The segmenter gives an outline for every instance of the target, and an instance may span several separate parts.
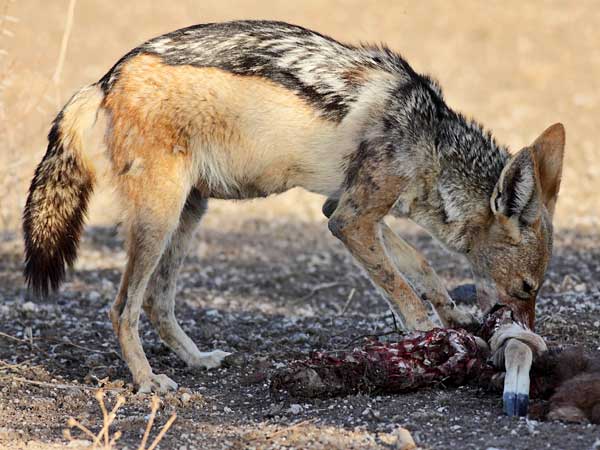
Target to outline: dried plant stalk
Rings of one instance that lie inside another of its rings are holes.
[[[99,403],[103,419],[103,425],[96,435],[88,428],[72,417],[67,422],[68,429],[63,430],[63,434],[66,439],[73,442],[75,439],[72,435],[70,429],[76,428],[82,431],[86,436],[92,440],[91,448],[95,449],[100,447],[99,446],[103,440],[103,449],[108,450],[113,449],[116,443],[122,437],[122,431],[117,431],[111,436],[110,431],[110,427],[114,421],[118,411],[125,403],[125,399],[122,395],[118,395],[115,403],[109,414],[104,401],[105,395],[104,389],[99,389],[94,396]],[[160,401],[157,396],[153,396],[151,402],[151,413],[141,442],[138,450],[151,450],[155,449],[175,421],[177,416],[174,412],[167,421],[149,447],[146,449],[146,445],[152,428],[154,424],[157,412],[160,406]]]

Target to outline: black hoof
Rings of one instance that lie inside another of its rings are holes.
[[[506,392],[503,396],[504,410],[505,414],[510,417],[514,416],[523,417],[527,415],[529,399],[529,396],[525,394],[521,394]]]

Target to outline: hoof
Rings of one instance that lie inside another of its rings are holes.
[[[529,396],[526,394],[522,394],[511,392],[505,392],[503,396],[504,410],[505,414],[510,417],[516,416],[523,417],[527,415],[529,402]]]

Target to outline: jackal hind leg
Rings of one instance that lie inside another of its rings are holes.
[[[122,278],[119,292],[110,312],[110,317],[119,339],[123,357],[131,372],[134,383],[140,392],[164,392],[177,389],[177,384],[164,374],[154,374],[142,347],[139,332],[139,319],[148,283],[168,243],[178,226],[178,220],[184,205],[189,188],[182,183],[166,183],[160,185],[130,179],[121,181],[122,194],[128,199],[129,230],[128,235],[128,262]],[[176,179],[171,171],[165,170],[163,174],[160,169],[151,167],[144,169],[158,179]]]
[[[356,260],[367,272],[371,280],[380,290],[406,329],[411,330],[428,330],[436,326],[429,318],[426,306],[396,266],[386,250],[383,237],[384,224],[383,219],[393,205],[407,182],[401,177],[385,173],[385,164],[380,161],[364,160],[354,169],[356,173],[347,182],[347,187],[340,197],[339,201],[328,222],[331,232],[343,242]],[[325,213],[330,212],[332,205],[328,204]]]
[[[176,284],[177,278],[196,228],[206,210],[207,200],[194,188],[188,197],[180,218],[179,224],[164,252],[150,280],[145,294],[144,305],[144,310],[163,342],[191,367],[214,368],[220,366],[221,362],[229,353],[219,350],[208,352],[201,352],[195,344],[179,325],[175,315],[175,306]]]

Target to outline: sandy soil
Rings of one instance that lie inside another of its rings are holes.
[[[383,41],[403,53],[417,70],[429,72],[440,80],[450,104],[486,124],[500,140],[516,150],[533,140],[546,126],[559,120],[565,123],[568,139],[563,188],[556,216],[557,230],[555,258],[538,305],[539,330],[552,344],[580,344],[593,351],[600,347],[600,252],[598,248],[600,199],[596,192],[600,186],[597,118],[600,114],[600,51],[598,47],[600,13],[594,2],[504,2],[284,1],[79,1],[64,68],[57,86],[52,81],[63,31],[67,1],[0,2],[0,31],[0,235],[0,394],[0,448],[46,448],[66,444],[61,433],[71,415],[97,431],[102,417],[92,394],[100,379],[125,388],[127,402],[118,415],[114,428],[124,431],[120,443],[134,449],[140,440],[149,409],[149,396],[133,396],[127,389],[129,375],[118,353],[118,346],[106,315],[126,259],[113,225],[120,219],[108,189],[102,189],[92,202],[93,210],[78,264],[59,295],[44,303],[28,297],[22,283],[19,219],[29,180],[44,150],[45,133],[58,108],[76,88],[97,80],[123,53],[149,37],[194,23],[242,18],[267,18],[294,22],[348,41]],[[583,449],[600,448],[599,427],[507,419],[501,415],[500,397],[475,387],[430,389],[406,395],[372,397],[362,396],[308,402],[270,397],[268,378],[277,367],[314,349],[336,349],[362,334],[389,330],[392,325],[385,304],[351,262],[345,250],[329,234],[319,211],[323,198],[296,190],[276,198],[244,203],[213,202],[181,276],[178,310],[183,326],[203,349],[220,348],[236,353],[228,367],[211,372],[191,371],[162,345],[146,321],[141,328],[146,351],[155,369],[175,379],[183,389],[166,399],[156,421],[163,424],[174,410],[179,415],[160,448],[397,448],[397,427],[407,427],[423,448]],[[463,260],[443,251],[415,226],[393,221],[394,228],[422,249],[451,287],[469,280]],[[349,306],[345,307],[351,289],[356,292]],[[54,385],[34,385],[22,379]]]

